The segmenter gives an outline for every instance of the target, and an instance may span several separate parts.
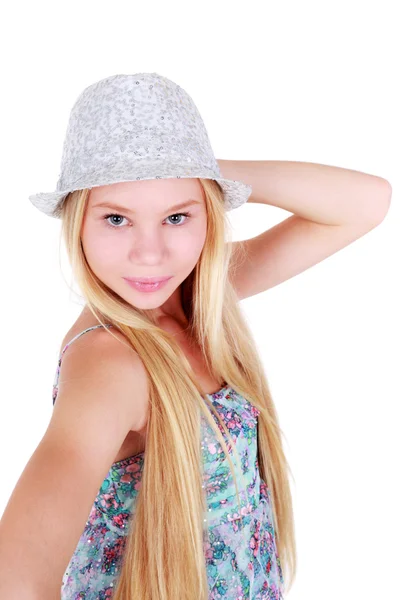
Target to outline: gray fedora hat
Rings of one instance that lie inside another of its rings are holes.
[[[60,174],[55,191],[30,195],[29,199],[34,206],[49,216],[60,218],[60,211],[64,198],[72,191],[120,182],[161,178],[197,178],[212,179],[218,182],[223,191],[226,210],[237,208],[248,200],[253,188],[244,182],[222,178],[203,120],[191,97],[177,84],[165,77],[154,73],[119,74],[110,76],[94,83],[83,90],[72,107],[63,146]]]

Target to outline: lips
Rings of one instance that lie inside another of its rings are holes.
[[[152,284],[155,283],[159,283],[167,280],[171,278],[173,276],[167,276],[163,277],[155,277],[135,278],[123,278],[129,281],[135,282]]]

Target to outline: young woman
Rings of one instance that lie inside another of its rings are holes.
[[[386,214],[390,200],[390,184],[381,178],[342,169],[300,163],[215,161],[203,122],[191,98],[178,85],[155,73],[111,76],[84,89],[72,109],[63,152],[61,173],[56,191],[29,197],[33,204],[48,215],[62,219],[62,232],[74,274],[87,304],[62,342],[53,389],[53,414],[46,432],[23,472],[5,510],[0,526],[0,597],[48,600],[58,598],[133,600],[281,599],[295,578],[296,558],[292,501],[278,418],[257,349],[239,307],[239,300],[264,291],[331,255],[377,226]],[[243,242],[226,241],[228,211],[248,201],[268,202],[296,213],[272,229]]]

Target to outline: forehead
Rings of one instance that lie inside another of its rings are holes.
[[[129,181],[94,187],[89,191],[89,204],[106,201],[113,201],[117,202],[126,201],[133,205],[137,201],[139,205],[141,200],[163,204],[170,201],[183,201],[190,198],[198,200],[203,200],[203,188],[197,178],[170,178],[166,179],[157,179]]]

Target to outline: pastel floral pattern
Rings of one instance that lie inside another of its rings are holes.
[[[241,503],[238,507],[234,481],[222,447],[204,416],[201,414],[203,468],[203,477],[207,500],[207,513],[204,520],[208,536],[204,535],[204,550],[209,588],[209,600],[283,600],[284,581],[276,544],[269,489],[259,473],[257,455],[257,419],[260,412],[231,387],[227,386],[209,396],[231,435],[240,458],[240,472],[228,440],[217,418],[213,416],[228,447],[229,455],[235,467]],[[143,453],[113,463],[98,492],[79,541],[63,576],[60,600],[83,598],[87,600],[110,599],[119,573],[130,521],[134,513],[145,457]],[[53,387],[53,405],[56,400],[58,378],[62,357],[69,343],[61,354]],[[76,338],[99,325],[83,330]],[[243,483],[239,472],[243,473]]]

